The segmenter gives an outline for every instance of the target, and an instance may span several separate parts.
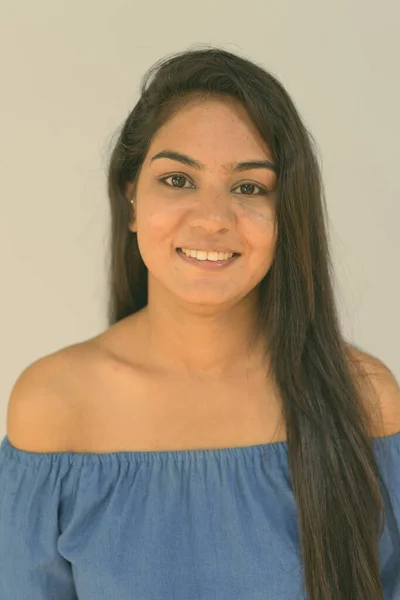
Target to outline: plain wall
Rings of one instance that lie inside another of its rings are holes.
[[[178,0],[157,3],[93,0],[30,0],[7,2],[0,0],[1,133],[0,138],[0,212],[1,324],[0,435],[6,433],[6,409],[11,388],[21,371],[31,362],[62,347],[87,339],[106,329],[106,254],[109,231],[109,213],[106,186],[107,162],[115,133],[137,100],[140,80],[146,70],[162,56],[207,44],[217,45],[261,63],[282,81],[318,143],[329,211],[329,233],[336,271],[336,294],[346,337],[381,360],[400,378],[400,331],[399,234],[400,212],[399,143],[400,124],[399,39],[400,5],[395,0],[377,5],[370,0],[323,2],[316,0],[225,2],[182,2]]]

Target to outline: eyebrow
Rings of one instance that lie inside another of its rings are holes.
[[[198,170],[205,170],[205,165],[183,153],[171,150],[163,150],[152,157],[151,162],[157,159],[164,158],[168,158],[176,161],[181,162]],[[226,170],[230,169],[235,172],[241,172],[247,170],[264,168],[276,172],[276,168],[274,164],[267,160],[252,160],[238,163],[230,163],[222,167]]]

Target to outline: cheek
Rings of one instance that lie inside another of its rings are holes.
[[[174,227],[178,225],[181,218],[184,212],[184,205],[174,202],[169,202],[156,198],[146,197],[146,205],[138,215],[138,224],[149,237],[157,238],[173,232]]]
[[[270,207],[265,207],[259,208],[249,205],[240,207],[240,215],[238,215],[246,231],[246,237],[253,250],[266,253],[274,247],[277,236],[277,225],[275,217],[275,211]]]
[[[268,205],[245,202],[241,202],[238,207],[238,215],[244,220],[248,222],[249,226],[262,230],[269,230],[274,225],[275,219],[275,210],[272,203],[268,204]]]

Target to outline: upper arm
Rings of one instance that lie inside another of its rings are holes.
[[[70,423],[71,419],[63,383],[65,379],[65,364],[60,354],[56,353],[40,359],[25,368],[16,381],[11,392],[7,409],[7,435],[11,444],[25,451],[40,452],[62,451],[68,448],[71,431]]]
[[[371,378],[371,383],[378,396],[383,422],[383,436],[389,436],[400,432],[400,389],[399,384],[391,371],[382,361],[375,359],[374,372]]]
[[[372,388],[374,395],[373,400],[378,402],[372,409],[373,413],[371,416],[375,425],[375,429],[372,433],[373,437],[380,437],[393,435],[400,432],[400,386],[393,373],[385,363],[376,357],[361,351],[351,346],[349,350],[352,360],[360,364],[367,379],[367,385],[363,389],[368,396],[368,390]],[[378,419],[375,421],[375,413],[378,413]]]

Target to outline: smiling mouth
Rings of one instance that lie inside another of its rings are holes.
[[[183,252],[181,248],[176,248],[176,252],[184,261],[192,264],[201,268],[212,269],[220,269],[224,267],[228,266],[237,260],[241,256],[239,253],[235,253],[230,257],[216,260],[208,259],[207,257],[199,258],[189,256]]]
[[[217,260],[227,259],[227,255],[231,255],[228,257],[230,258],[234,256],[240,256],[240,252],[234,252],[231,250],[188,250],[181,248],[174,249],[180,254],[194,258],[198,258],[198,260],[216,260],[215,254],[220,256],[218,256]],[[201,258],[200,258],[195,255],[200,252]],[[213,255],[213,258],[209,258],[207,255],[209,254]],[[226,255],[222,258],[220,255]]]

